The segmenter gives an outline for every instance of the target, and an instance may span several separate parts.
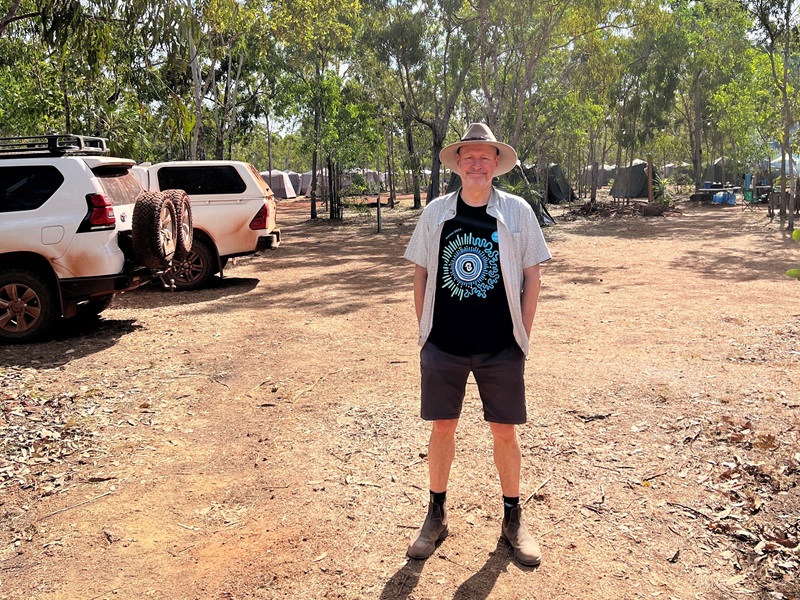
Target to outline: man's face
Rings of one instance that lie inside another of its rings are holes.
[[[482,187],[490,185],[498,166],[499,158],[495,147],[478,144],[469,144],[461,147],[457,157],[459,172],[464,186]]]

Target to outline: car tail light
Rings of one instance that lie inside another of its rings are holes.
[[[116,219],[110,199],[102,194],[94,193],[85,195],[89,211],[78,230],[79,232],[92,231],[107,229],[113,229],[116,223]]]
[[[252,230],[260,230],[267,229],[267,224],[269,220],[269,208],[265,203],[259,210],[250,223],[248,227]]]

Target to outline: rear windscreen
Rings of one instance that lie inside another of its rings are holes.
[[[64,182],[64,178],[60,171],[54,166],[43,165],[41,166],[24,166],[0,167],[0,212],[11,212],[33,210],[43,205]]]
[[[246,185],[234,166],[226,165],[216,166],[181,166],[160,168],[157,173],[160,190],[171,189],[183,189],[188,195],[221,194],[242,194],[246,189]]]
[[[110,200],[112,205],[117,205],[134,204],[138,195],[142,192],[142,188],[136,178],[127,167],[114,167],[104,166],[93,169],[93,173],[100,183],[107,196]]]

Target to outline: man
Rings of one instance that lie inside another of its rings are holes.
[[[448,533],[446,490],[455,451],[455,435],[469,373],[474,375],[493,438],[495,463],[499,473],[504,503],[501,537],[510,543],[520,564],[538,566],[542,553],[523,522],[519,500],[521,454],[515,426],[526,421],[524,365],[540,288],[540,264],[551,257],[532,209],[523,199],[493,188],[492,177],[509,172],[518,162],[514,148],[498,142],[486,124],[471,124],[460,142],[445,147],[440,154],[441,163],[461,176],[462,188],[432,201],[423,211],[404,256],[415,264],[414,296],[419,328],[421,379],[421,417],[432,422],[428,452],[430,487],[430,502],[424,524],[407,550],[408,557],[427,559]]]

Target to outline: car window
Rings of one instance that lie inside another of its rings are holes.
[[[33,210],[43,205],[64,182],[64,177],[58,169],[51,165],[41,165],[39,166],[18,166],[0,167],[0,212],[11,212]]]
[[[138,195],[142,192],[142,188],[135,176],[130,171],[127,167],[110,167],[105,166],[93,168],[93,173],[100,183],[110,200],[112,205],[117,205],[134,204]]]
[[[187,166],[163,167],[158,170],[159,189],[163,190],[170,189],[183,189],[188,195],[219,194],[242,194],[246,189],[246,184],[233,165],[217,165],[215,166]]]

